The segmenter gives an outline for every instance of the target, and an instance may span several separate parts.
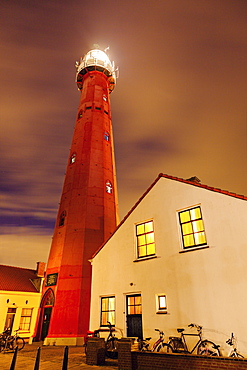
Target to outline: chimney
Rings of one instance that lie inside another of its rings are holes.
[[[45,262],[37,262],[37,264],[36,273],[37,277],[44,277],[45,272],[45,268],[46,264]]]

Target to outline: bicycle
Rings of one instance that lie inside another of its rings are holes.
[[[169,337],[170,341],[167,343],[172,347],[173,351],[174,352],[179,353],[183,352],[192,354],[197,347],[197,354],[199,355],[214,356],[220,356],[219,345],[217,345],[211,341],[206,340],[208,339],[203,340],[202,337],[202,326],[201,326],[194,324],[189,324],[188,327],[194,328],[194,326],[197,330],[197,333],[184,333],[184,329],[177,328],[178,333],[180,333],[181,337]],[[186,336],[190,336],[199,337],[198,341],[197,342],[192,349],[193,350],[189,350],[186,341]]]
[[[232,333],[230,338],[226,341],[227,344],[233,348],[229,351],[228,357],[237,358],[244,358],[244,356],[240,354],[237,350],[236,342],[236,338],[235,338],[233,333]]]
[[[1,334],[0,341],[0,351],[10,350],[14,350],[17,346],[18,348],[18,350],[22,350],[24,348],[25,344],[25,343],[24,339],[18,336],[18,333],[19,329],[15,330],[15,334],[14,335],[10,335],[11,333],[10,329],[8,328]]]
[[[156,329],[154,330],[159,332],[159,337],[152,346],[150,350],[150,343],[151,337],[149,337],[139,341],[139,349],[142,351],[148,351],[166,353],[171,353],[173,352],[172,348],[168,343],[164,342],[164,332],[159,330],[160,329]]]
[[[107,337],[105,346],[106,352],[106,356],[109,358],[113,359],[117,359],[118,357],[118,348],[117,350],[118,344],[118,338],[113,335],[113,328],[114,326],[108,320],[109,333],[108,337]]]

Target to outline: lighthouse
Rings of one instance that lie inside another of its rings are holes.
[[[48,260],[46,275],[42,295],[39,318],[37,325],[36,338],[44,340],[44,345],[82,345],[89,326],[91,283],[91,257],[104,241],[108,239],[116,228],[118,221],[118,206],[111,111],[110,100],[110,95],[116,84],[116,73],[114,65],[104,51],[95,48],[87,53],[76,65],[76,82],[80,95],[80,99],[65,177],[52,243]]]

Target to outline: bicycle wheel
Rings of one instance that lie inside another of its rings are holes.
[[[116,338],[110,338],[106,343],[106,355],[107,357],[112,359],[116,359],[118,358],[118,354],[117,349],[118,339]]]
[[[18,351],[19,351],[25,346],[25,342],[23,338],[19,337],[16,337],[13,341],[13,343],[12,341],[14,348],[12,349],[15,349],[15,347],[18,347]]]
[[[172,353],[173,351],[173,350],[170,344],[166,343],[163,343],[159,344],[156,350],[157,352],[162,353]]]
[[[230,356],[232,358],[244,358],[244,356],[239,353],[234,351]]]
[[[197,350],[197,354],[199,355],[210,356],[220,356],[219,346],[212,342],[207,340],[203,340],[199,345]]]

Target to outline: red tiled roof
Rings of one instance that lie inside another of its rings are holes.
[[[36,271],[30,269],[4,265],[0,265],[0,290],[11,291],[36,292],[35,293],[39,292],[37,290],[34,286],[31,281],[31,279],[37,279]]]
[[[119,224],[113,233],[100,247],[93,255],[92,258],[94,258],[103,247],[106,243],[114,234],[118,229],[125,221],[129,216],[142,200],[148,193],[159,180],[162,177],[173,180],[185,183],[205,189],[233,197],[247,201],[247,196],[242,195],[238,195],[238,194],[217,188],[212,187],[201,183],[197,181],[193,181],[192,179],[194,178],[194,179],[199,180],[195,177],[188,179],[184,179],[161,173],[160,173],[156,179],[154,181],[143,194],[130,210]]]

